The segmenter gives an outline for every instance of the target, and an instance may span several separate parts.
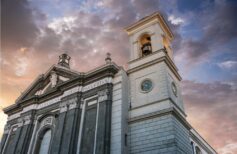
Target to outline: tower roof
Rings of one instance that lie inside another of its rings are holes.
[[[151,22],[152,23],[156,23],[157,21],[160,25],[163,31],[166,33],[170,40],[171,40],[175,37],[174,36],[171,30],[161,14],[158,12],[156,12],[152,14],[143,18],[131,25],[125,28],[125,29],[128,34],[129,35],[133,33],[133,32],[143,25],[144,25]]]

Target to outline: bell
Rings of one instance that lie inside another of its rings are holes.
[[[145,56],[152,53],[151,43],[147,43],[143,45],[141,49],[142,49],[142,55]]]

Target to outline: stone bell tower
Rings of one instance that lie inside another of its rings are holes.
[[[173,35],[163,17],[159,13],[155,13],[146,17],[126,28],[130,43],[130,60],[128,64],[128,73],[130,84],[130,97],[129,124],[129,153],[144,153],[148,152],[155,153],[167,152],[174,153],[192,153],[189,137],[189,128],[187,122],[182,100],[180,87],[179,85],[181,78],[173,61],[173,53],[171,49],[170,44],[173,38]]]

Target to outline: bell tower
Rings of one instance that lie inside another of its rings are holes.
[[[155,13],[155,14],[146,17],[126,28],[126,30],[130,38],[130,49],[131,47],[130,56],[130,61],[143,57],[151,53],[153,53],[159,50],[164,49],[165,49],[170,58],[173,59],[173,54],[170,45],[170,43],[173,39],[173,35],[163,18],[159,13]]]
[[[128,64],[128,74],[130,85],[130,105],[129,116],[130,144],[130,153],[136,153],[146,149],[151,149],[150,145],[154,145],[154,153],[160,153],[162,148],[169,148],[174,150],[164,152],[172,152],[177,153],[177,151],[185,153],[192,153],[189,138],[188,126],[185,125],[186,121],[186,116],[183,104],[180,87],[181,76],[180,76],[176,67],[173,61],[173,53],[170,44],[174,37],[169,27],[160,13],[155,13],[144,18],[133,24],[125,29],[129,37],[130,51],[130,58]],[[138,147],[134,142],[135,141],[145,143],[141,140],[147,140],[148,136],[150,141]],[[183,135],[182,140],[179,138],[178,134]]]
[[[129,35],[130,47],[130,60],[128,64],[128,71],[131,84],[130,86],[131,90],[131,109],[136,108],[144,105],[153,104],[157,102],[165,103],[161,100],[169,100],[178,111],[185,117],[184,109],[182,100],[181,95],[179,83],[182,80],[175,65],[173,61],[173,51],[171,50],[170,43],[173,39],[173,35],[170,29],[166,23],[163,17],[159,13],[155,13],[151,15],[146,17],[126,28],[127,34]],[[167,108],[170,107],[168,101],[166,102]]]

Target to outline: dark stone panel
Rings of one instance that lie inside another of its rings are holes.
[[[7,144],[7,147],[5,151],[5,154],[15,154],[15,151],[19,140],[20,134],[21,136],[22,127],[19,127],[16,131],[11,133],[9,140]]]
[[[111,116],[112,112],[111,114],[112,110],[112,100],[108,100],[107,102],[106,100],[106,115],[105,120],[106,118],[105,129],[105,148],[104,152],[105,150],[104,154],[109,154],[110,152],[110,147],[111,131]],[[109,94],[109,98],[111,99],[112,98],[112,94],[113,93]]]
[[[81,148],[80,153],[85,154],[93,154],[94,146],[95,130],[96,124],[96,120],[97,108],[96,104],[87,108],[87,109],[85,113],[84,125],[83,130],[82,137]]]
[[[8,154],[12,153],[11,150],[13,149],[12,146],[16,137],[16,133],[14,132],[10,134],[7,144],[5,149],[4,154]]]
[[[31,124],[29,124],[24,126],[23,125],[21,135],[18,142],[17,146],[16,151],[15,153],[19,154],[23,154],[27,153],[28,150],[31,137],[33,128],[33,125]]]
[[[22,127],[22,131],[20,136],[19,139],[16,149],[15,153],[18,154],[20,154],[23,149],[24,149],[23,145],[27,134],[27,130],[29,126],[27,125],[23,126]]]
[[[74,136],[73,140],[73,144],[71,144],[71,148],[69,149],[71,149],[71,153],[76,154],[77,150],[77,145],[78,141],[79,137],[78,139],[79,133],[79,131],[81,119],[81,110],[82,109],[78,108],[76,110],[76,123],[74,127],[74,133],[73,137]]]
[[[2,138],[1,139],[0,149],[0,153],[2,153],[3,148],[6,143],[5,144],[8,134],[3,134]]]
[[[70,145],[70,149],[69,153],[72,154],[76,154],[77,150],[78,146],[77,148],[78,139],[79,131],[81,116],[81,109],[77,108],[75,110],[75,118],[73,123],[72,136],[72,143]]]
[[[98,123],[97,132],[96,147],[96,153],[99,154],[104,154],[105,146],[105,132],[106,134],[105,130],[106,116],[106,103],[104,102],[102,103],[100,103],[99,108]]]
[[[97,130],[96,148],[96,153],[99,154],[109,154],[110,152],[110,145],[111,127],[111,119],[112,101],[112,85],[109,84],[107,85],[108,91],[107,97],[108,95],[108,100],[103,102],[100,102],[99,107],[98,127]]]
[[[50,153],[54,154],[58,154],[60,151],[61,144],[61,140],[64,129],[64,123],[66,115],[66,112],[62,112],[64,113],[60,113],[57,119],[57,122],[56,127],[54,132],[55,132],[53,136],[53,139],[51,143],[51,147],[50,151],[51,151]]]
[[[73,128],[75,120],[75,109],[71,109],[73,110],[68,111],[66,116],[65,123],[65,128],[63,132],[62,144],[60,153],[63,154],[68,154],[70,150],[70,143],[71,145],[73,141],[72,138],[76,136],[73,136],[74,134]]]

